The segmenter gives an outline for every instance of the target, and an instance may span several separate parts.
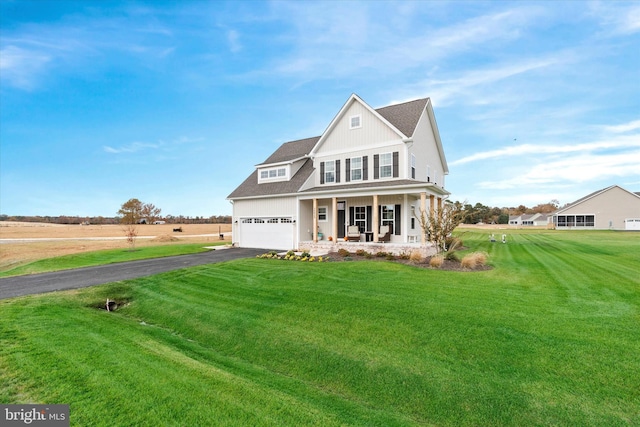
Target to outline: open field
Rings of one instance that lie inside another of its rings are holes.
[[[71,407],[71,425],[352,425],[519,426],[540,425],[621,426],[640,425],[640,233],[511,231],[507,244],[489,243],[485,230],[468,230],[462,235],[469,249],[488,251],[493,270],[480,272],[447,272],[382,262],[309,263],[251,259],[205,266],[85,289],[0,301],[0,402],[12,402],[68,403]],[[107,297],[123,305],[113,313],[102,309]]]
[[[128,248],[128,244],[124,238],[124,232],[121,225],[92,225],[86,226],[15,222],[1,221],[0,226],[0,272],[37,260],[57,256],[109,249]],[[162,225],[142,225],[138,227],[139,237],[136,242],[136,247],[144,247],[162,245],[172,245],[196,243],[210,244],[214,242],[220,242],[218,230],[225,235],[225,242],[231,242],[231,224],[166,224]],[[174,233],[173,228],[182,227],[183,231]],[[1,239],[16,239],[10,243]]]

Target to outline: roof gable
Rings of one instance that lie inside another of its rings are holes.
[[[349,110],[353,103],[358,103],[362,106],[383,123],[400,139],[406,139],[412,135],[428,99],[428,98],[382,108],[376,111],[366,103],[356,94],[352,94],[331,122],[322,135],[313,149],[310,155],[314,155],[319,149],[337,125],[344,117]],[[403,112],[409,115],[408,119],[401,116]],[[378,111],[383,110],[384,116]],[[393,124],[389,119],[394,120]],[[404,129],[404,133],[401,129],[400,128]]]
[[[596,191],[585,196],[571,203],[556,211],[554,215],[560,214],[567,210],[572,208],[591,199],[611,190],[616,188],[625,192],[632,196],[636,197],[636,198],[640,199],[640,197],[637,193],[631,192],[617,185],[613,185],[597,191]]]

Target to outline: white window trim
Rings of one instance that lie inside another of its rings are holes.
[[[328,206],[318,206],[318,221],[321,222],[328,222],[329,219],[327,218],[329,217],[328,212],[329,214]],[[325,213],[324,212],[325,219],[321,219],[321,214],[320,212],[323,208]]]
[[[410,176],[413,179],[415,179],[417,175],[416,174],[416,158],[415,154],[411,154],[411,159]]]
[[[353,115],[349,117],[349,129],[357,129],[362,128],[362,115],[360,114],[356,114],[358,115]],[[354,119],[357,118],[358,120],[358,125],[356,126],[353,125],[353,119]]]
[[[392,152],[388,152],[386,153],[381,153],[379,156],[379,173],[378,175],[380,179],[388,178],[392,178],[393,176],[393,154]],[[383,164],[383,157],[388,155],[389,157],[389,163],[387,164]],[[385,167],[389,167],[389,174],[387,175],[383,175],[383,168]]]
[[[285,181],[289,179],[289,166],[277,166],[279,167],[264,168],[259,170],[258,181],[259,183],[266,182]],[[262,177],[266,173],[268,177]],[[273,172],[274,176],[270,176]]]
[[[361,156],[357,157],[352,157],[350,163],[350,180],[353,181],[362,181],[363,179],[363,158],[364,157]],[[358,168],[353,168],[354,160],[355,159],[359,159],[360,161],[360,167]],[[360,172],[360,178],[354,179],[353,174],[354,170],[359,170]]]
[[[325,184],[330,183],[335,183],[336,181],[336,161],[334,160],[328,160],[330,161],[325,161],[324,172],[324,182]],[[329,173],[333,174],[331,180],[328,179]],[[333,166],[332,167],[331,170],[328,169],[329,165]]]

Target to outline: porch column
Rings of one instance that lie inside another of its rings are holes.
[[[423,215],[426,215],[426,194],[427,193],[423,192],[420,195],[420,210],[421,220]],[[425,231],[421,226],[421,244],[424,245],[426,244],[426,235]]]
[[[437,199],[437,204],[438,212],[440,212],[442,208],[442,199],[443,198],[439,197]]]
[[[430,215],[433,216],[434,216],[435,207],[435,203],[434,202],[435,197],[434,195],[430,195]]]
[[[335,196],[332,200],[333,205],[332,208],[333,213],[332,214],[333,221],[332,222],[332,235],[334,240],[333,241],[334,243],[338,241],[338,216],[337,203],[337,199]]]
[[[318,217],[317,213],[318,205],[318,201],[315,197],[313,200],[312,214],[313,216],[313,231],[312,229],[313,242],[317,243],[318,241]]]
[[[378,195],[374,193],[373,198],[373,204],[372,208],[373,212],[373,219],[372,223],[373,233],[373,240],[374,242],[378,242],[379,234],[379,216],[378,199]]]

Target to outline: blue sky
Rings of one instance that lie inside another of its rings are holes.
[[[409,2],[239,2],[21,1],[2,0],[0,12],[0,214],[113,216],[125,200],[135,197],[163,208],[163,214],[201,216],[231,214],[231,206],[225,197],[283,142],[320,135],[353,92],[374,108],[427,96],[431,96],[450,171],[446,184],[452,199],[494,206],[534,205],[556,199],[563,204],[613,184],[640,192],[640,2],[413,1]]]

